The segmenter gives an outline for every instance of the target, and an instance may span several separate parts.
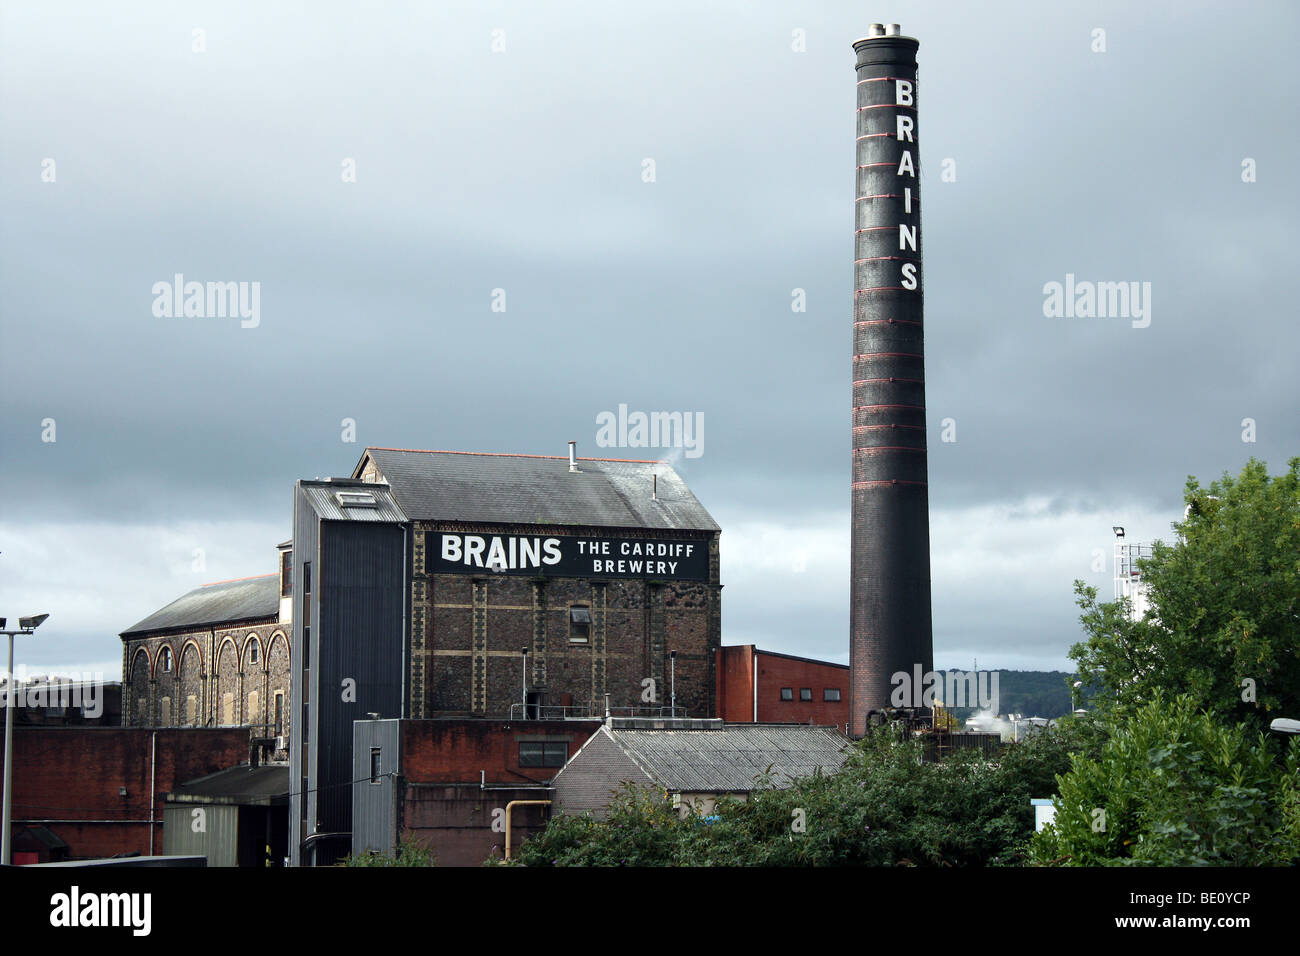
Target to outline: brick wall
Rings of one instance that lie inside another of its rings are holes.
[[[551,799],[553,793],[545,787],[560,768],[521,767],[518,748],[521,741],[563,743],[568,757],[573,756],[600,726],[600,721],[513,721],[436,719],[401,721],[401,741],[398,830],[400,839],[411,839],[433,850],[440,866],[477,866],[490,856],[503,855],[505,835],[502,828],[506,804],[513,800]],[[526,806],[512,810],[511,840],[514,847],[547,824],[551,809],[544,806]],[[486,789],[480,789],[480,772],[485,772]]]
[[[718,694],[725,721],[750,722],[754,719],[754,680],[757,680],[757,720],[761,723],[810,723],[843,728],[849,717],[849,667],[842,665],[762,651],[750,645],[722,647],[717,654]],[[840,690],[840,701],[825,701],[826,689]],[[791,688],[793,700],[781,701],[781,688]],[[804,688],[811,690],[812,701],[802,701],[799,696]]]
[[[564,741],[570,758],[601,725],[601,721],[521,721],[433,719],[401,721],[402,749],[400,764],[403,777],[415,783],[478,783],[481,771],[486,771],[486,782],[496,784],[546,784],[560,769],[520,767],[518,753],[520,740]]]
[[[710,536],[710,582],[567,578],[535,578],[511,575],[425,574],[423,562],[417,558],[412,585],[411,715],[504,717],[523,696],[522,647],[529,647],[529,690],[541,693],[543,704],[586,706],[601,712],[607,692],[612,707],[669,706],[672,690],[669,652],[676,651],[676,702],[692,716],[711,717],[716,707],[715,653],[720,644],[720,592],[717,536]],[[417,526],[415,539],[422,555],[425,537],[440,529],[484,534],[611,535],[610,529],[563,529],[430,523]],[[576,606],[589,608],[593,622],[586,642],[571,641],[570,610]],[[680,537],[684,534],[637,530],[636,537]]]
[[[128,851],[150,854],[150,769],[154,730],[132,728],[50,728],[14,727],[12,818],[14,826],[43,824],[68,843],[72,858],[104,857]],[[157,730],[152,853],[162,853],[163,796],[179,784],[239,764],[248,760],[248,730],[234,728]]]

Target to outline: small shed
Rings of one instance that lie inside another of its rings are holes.
[[[285,765],[240,765],[186,783],[164,797],[164,854],[169,855],[202,855],[212,867],[282,867],[287,854],[289,783],[289,768]]]
[[[70,851],[68,844],[45,826],[22,826],[14,832],[11,844],[13,863],[17,865],[45,864],[65,861],[69,859]]]
[[[851,743],[837,728],[786,724],[728,724],[716,719],[611,718],[600,728],[554,778],[556,809],[566,813],[590,812],[602,817],[611,796],[626,782],[668,793],[685,815],[692,807],[701,814],[710,813],[718,798],[727,795],[744,799],[765,780],[779,788],[818,771],[829,773],[840,769],[851,750]]]

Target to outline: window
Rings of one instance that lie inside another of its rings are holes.
[[[575,606],[570,608],[570,631],[569,638],[572,643],[587,643],[589,640],[592,620],[589,607],[583,606]]]
[[[521,741],[519,745],[519,767],[564,767],[568,754],[568,741],[551,742],[547,741]]]
[[[812,701],[812,692],[811,688],[800,688],[800,701]]]
[[[783,701],[793,701],[793,689],[788,687],[784,687],[780,689],[780,699]]]
[[[160,708],[160,726],[167,727],[171,726],[172,722],[171,709],[171,698],[167,696],[161,697]]]
[[[281,597],[289,597],[292,593],[292,550],[286,550],[281,553]]]
[[[165,673],[170,673],[172,670],[172,652],[170,646],[164,646],[161,651],[159,661],[160,670]]]
[[[249,651],[249,663],[255,665],[259,663],[260,644],[256,638],[254,637],[251,643]]]
[[[278,737],[284,735],[283,726],[283,715],[284,693],[281,691],[276,691],[274,699],[274,735]]]
[[[841,691],[837,688],[826,688],[824,691],[824,701],[833,702],[839,702],[841,699]]]
[[[380,778],[381,774],[381,748],[371,748],[370,753],[370,783],[377,784],[381,782]]]
[[[337,501],[342,508],[355,508],[359,507],[370,508],[377,508],[377,502],[373,493],[368,491],[338,491],[335,495]]]

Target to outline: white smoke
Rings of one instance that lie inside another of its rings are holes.
[[[990,710],[978,710],[974,715],[967,719],[967,727],[972,730],[989,733],[996,732],[1004,742],[1013,740],[1015,729],[1011,722],[1002,718]]]

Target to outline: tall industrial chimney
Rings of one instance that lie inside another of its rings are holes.
[[[857,737],[867,732],[867,712],[892,705],[891,694],[897,685],[909,690],[906,706],[920,706],[918,678],[932,669],[933,651],[929,546],[926,423],[923,348],[923,284],[920,219],[916,39],[901,35],[897,25],[872,24],[868,37],[855,42],[857,81],[855,284],[854,302],[850,698],[851,733]],[[890,681],[898,673],[907,675],[906,685]]]

